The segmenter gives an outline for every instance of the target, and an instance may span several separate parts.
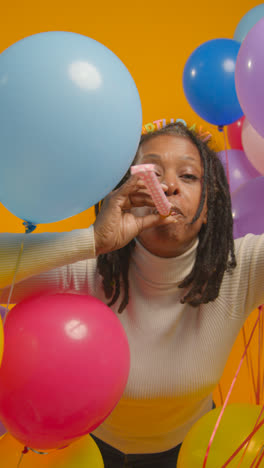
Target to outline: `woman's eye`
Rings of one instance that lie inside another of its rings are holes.
[[[187,173],[185,174],[184,174],[180,177],[187,180],[194,180],[192,181],[198,180],[198,177],[196,175]]]
[[[162,176],[162,172],[159,168],[155,168],[155,173],[157,177],[161,177]]]

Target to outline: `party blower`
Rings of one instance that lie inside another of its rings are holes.
[[[155,204],[158,211],[161,216],[166,217],[170,215],[171,211],[171,205],[167,199],[162,189],[157,177],[155,173],[155,166],[152,164],[140,164],[142,165],[131,166],[131,175],[138,174],[140,178],[142,178],[146,185]]]

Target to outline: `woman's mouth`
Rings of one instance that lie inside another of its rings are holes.
[[[177,217],[182,216],[182,217],[184,216],[182,212],[178,207],[172,206],[170,211],[169,216]],[[155,214],[159,214],[158,210],[156,209],[158,208],[153,208],[153,209],[152,213]]]
[[[170,214],[172,216],[183,216],[183,214],[181,210],[177,207],[172,206]]]

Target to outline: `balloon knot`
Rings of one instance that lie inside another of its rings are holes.
[[[29,234],[35,230],[37,226],[34,224],[28,221],[24,221],[23,224],[25,226],[25,230],[26,234]]]
[[[30,450],[34,453],[41,455],[46,455],[49,453],[47,452],[38,451],[29,447],[28,450]]]

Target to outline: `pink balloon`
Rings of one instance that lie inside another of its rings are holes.
[[[264,175],[264,138],[260,135],[255,130],[247,119],[244,120],[242,131],[242,139],[243,145],[247,158],[260,174]]]
[[[264,115],[263,111],[264,107],[264,61],[263,57],[264,37],[264,18],[261,18],[249,32],[242,43],[236,60],[235,77],[236,90],[238,99],[246,117],[259,134],[264,136]]]
[[[94,297],[72,294],[55,294],[30,298],[16,305],[8,314],[5,324],[5,344],[3,360],[0,372],[0,418],[7,430],[18,440],[26,446],[41,450],[47,450],[67,445],[75,439],[95,429],[110,413],[119,401],[125,388],[129,372],[130,357],[128,341],[122,325],[111,309]]]

